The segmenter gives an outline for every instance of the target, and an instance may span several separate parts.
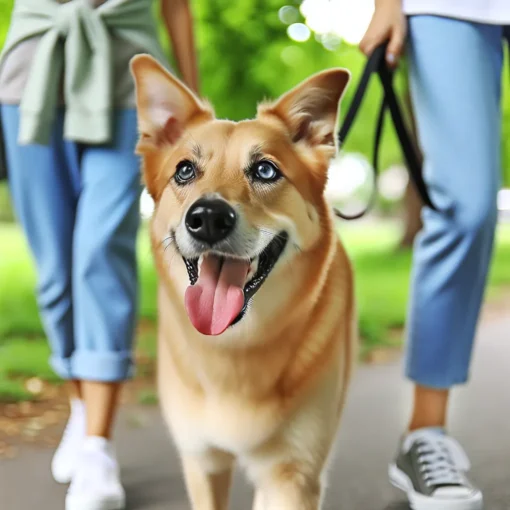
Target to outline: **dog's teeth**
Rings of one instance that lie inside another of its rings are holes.
[[[200,277],[201,267],[204,259],[204,255],[203,254],[199,257],[197,265],[198,269],[198,277]]]
[[[247,283],[253,278],[257,271],[258,267],[258,257],[251,261],[250,267],[246,280]]]

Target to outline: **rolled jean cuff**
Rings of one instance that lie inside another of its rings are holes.
[[[63,379],[68,380],[73,379],[72,375],[71,366],[71,358],[64,358],[52,355],[50,358],[50,365],[53,370],[57,375]]]
[[[52,367],[58,375],[65,379],[71,379],[100,382],[121,382],[131,378],[134,374],[134,365],[131,351],[121,351],[107,352],[87,351],[82,350],[74,352],[71,358],[65,358],[51,357],[51,363]]]
[[[469,380],[468,374],[450,374],[446,376],[443,374],[424,374],[410,368],[406,369],[406,377],[415,384],[424,387],[439,390],[448,390],[455,386],[466,384]]]

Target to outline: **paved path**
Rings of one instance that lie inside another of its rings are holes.
[[[401,382],[399,363],[384,366],[361,367],[357,372],[337,444],[337,453],[332,469],[326,508],[332,510],[409,510],[401,494],[388,485],[385,466],[392,455],[407,414],[410,396],[409,386]],[[485,491],[487,510],[510,510],[510,318],[483,326],[478,343],[471,387],[456,391],[451,418],[451,427],[470,453],[474,465],[472,475]],[[156,409],[130,409],[124,411],[119,421],[118,437],[130,510],[188,510],[177,459]],[[51,481],[48,469],[51,452],[26,446],[16,460],[0,461],[0,510],[62,510],[65,490]],[[235,484],[231,510],[250,509],[250,492],[240,476]]]

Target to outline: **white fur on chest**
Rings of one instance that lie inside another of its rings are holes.
[[[206,399],[194,397],[182,388],[166,395],[163,404],[163,410],[177,447],[184,454],[200,456],[207,456],[208,452],[214,449],[230,453],[239,459],[259,457],[260,452],[264,452],[263,457],[274,455],[284,457],[289,454],[311,458],[328,446],[337,426],[338,416],[339,379],[338,366],[335,370],[331,370],[292,412],[283,412],[278,402],[268,402],[255,405],[253,401],[242,400],[238,397],[216,397],[209,395]]]
[[[209,396],[205,399],[193,397],[187,399],[182,395],[173,394],[174,398],[168,399],[168,405],[163,406],[164,412],[177,446],[181,451],[193,454],[201,454],[212,448],[222,450],[233,454],[237,456],[241,456],[267,442],[275,433],[283,421],[283,417],[276,405],[269,403],[256,405],[241,401],[239,398],[222,396],[217,398]]]

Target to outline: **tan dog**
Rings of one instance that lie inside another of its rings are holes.
[[[159,277],[159,393],[164,415],[181,456],[188,491],[194,510],[226,510],[231,474],[235,459],[243,466],[256,487],[255,510],[315,510],[321,506],[325,467],[339,421],[355,351],[355,326],[352,271],[344,250],[335,234],[332,214],[323,196],[329,161],[335,151],[334,132],[339,101],[350,75],[339,68],[315,75],[273,103],[260,105],[256,119],[237,123],[215,119],[212,109],[145,54],[132,60],[132,71],[136,81],[140,136],[138,151],[143,157],[144,179],[156,205],[150,233]]]

